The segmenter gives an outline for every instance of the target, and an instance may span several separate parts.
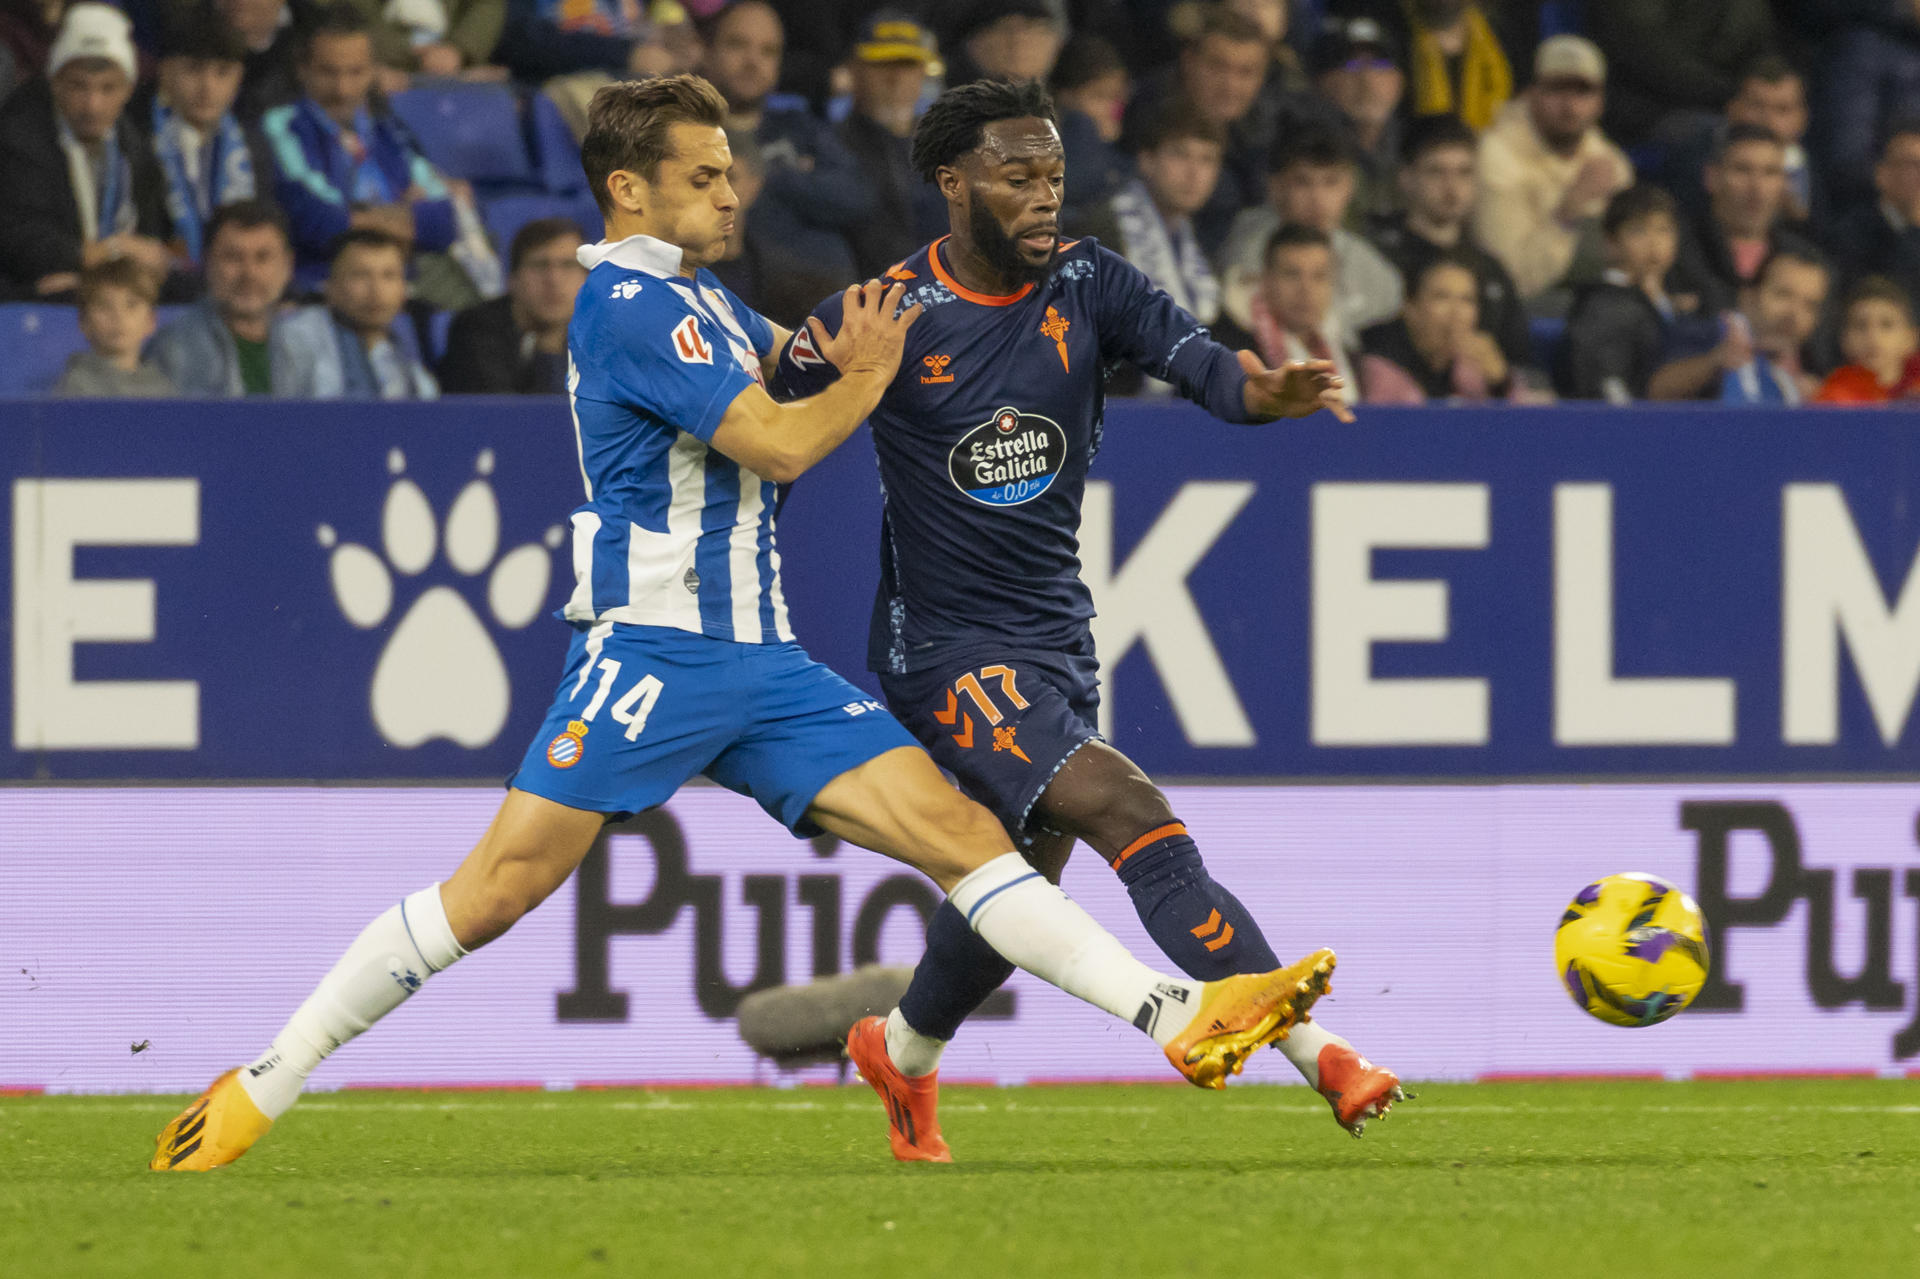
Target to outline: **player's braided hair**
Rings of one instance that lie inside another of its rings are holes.
[[[983,80],[954,87],[941,94],[917,123],[912,143],[911,164],[924,180],[932,183],[939,168],[951,166],[981,144],[983,127],[999,120],[1030,118],[1056,119],[1052,99],[1040,82]]]

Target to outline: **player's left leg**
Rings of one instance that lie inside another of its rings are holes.
[[[1232,973],[1266,971],[1278,962],[1255,920],[1233,893],[1212,878],[1196,845],[1165,794],[1129,758],[1103,741],[1088,741],[1058,769],[1035,807],[1036,820],[1082,839],[1103,856],[1126,887],[1139,916],[1162,951],[1190,976],[1210,980]],[[1316,1020],[1304,1023],[1275,1045],[1328,1101],[1342,1127],[1358,1137],[1369,1118],[1383,1117],[1402,1093],[1394,1073],[1375,1066]]]

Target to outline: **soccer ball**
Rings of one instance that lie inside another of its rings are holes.
[[[1555,964],[1572,999],[1585,1013],[1616,1026],[1639,1027],[1662,1022],[1687,1007],[1704,983],[1710,963],[1703,916],[1692,898],[1671,884],[1646,873],[1625,873],[1608,876],[1581,889],[1563,914],[1555,936]]]

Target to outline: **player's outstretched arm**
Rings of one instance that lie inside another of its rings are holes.
[[[1247,375],[1244,394],[1247,413],[1255,421],[1304,417],[1324,408],[1345,424],[1355,422],[1355,417],[1340,393],[1344,383],[1330,360],[1291,361],[1276,369],[1267,369],[1253,352],[1241,349],[1238,353],[1238,362]]]
[[[759,386],[749,387],[733,401],[712,437],[712,448],[775,483],[789,483],[828,455],[870,414],[897,372],[906,332],[923,311],[918,304],[902,309],[903,284],[884,289],[878,280],[850,287],[844,295],[843,318],[837,334],[829,336],[817,317],[807,320],[817,349],[841,372],[838,380],[816,395],[785,403],[776,402]]]

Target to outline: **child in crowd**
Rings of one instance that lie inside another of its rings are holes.
[[[1899,286],[1882,276],[1865,278],[1851,290],[1844,312],[1841,345],[1847,364],[1831,373],[1816,395],[1817,403],[1845,405],[1881,404],[1920,395],[1920,327],[1916,327],[1911,299]]]
[[[142,347],[155,331],[158,281],[131,257],[106,260],[81,272],[78,287],[79,325],[91,348],[72,356],[54,390],[56,395],[99,398],[146,398],[175,396],[177,390],[159,367],[142,360]]]
[[[1653,373],[1673,357],[1675,331],[1685,308],[1669,295],[1665,284],[1677,258],[1680,234],[1676,202],[1665,190],[1643,183],[1614,195],[1601,219],[1609,265],[1600,281],[1579,291],[1570,314],[1556,378],[1560,392],[1569,398],[1600,399],[1617,405],[1646,398]]]

